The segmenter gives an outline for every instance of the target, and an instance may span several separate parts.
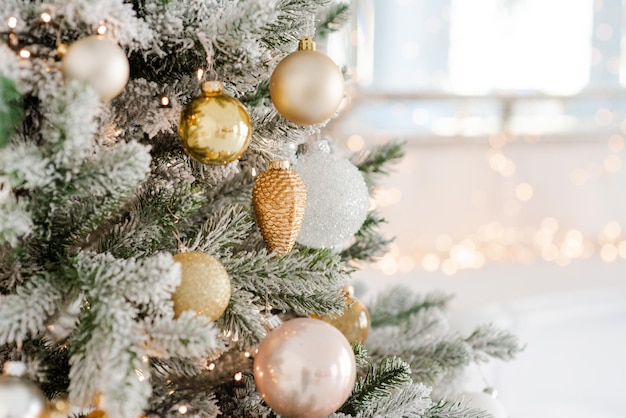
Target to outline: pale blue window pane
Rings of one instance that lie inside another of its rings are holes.
[[[449,90],[453,92],[482,94],[500,90],[532,90],[555,94],[574,94],[583,89],[589,81],[592,52],[593,0],[453,0],[451,9],[450,62],[450,79]]]

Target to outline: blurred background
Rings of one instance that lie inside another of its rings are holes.
[[[352,89],[341,115],[327,129],[345,152],[354,152],[392,140],[406,141],[406,157],[384,181],[371,203],[387,219],[386,234],[397,237],[389,254],[357,275],[358,281],[366,285],[367,293],[358,297],[366,301],[382,288],[400,283],[421,292],[440,289],[455,294],[451,318],[455,328],[466,332],[478,322],[493,322],[516,333],[528,346],[517,360],[507,364],[492,364],[468,373],[467,391],[481,391],[487,384],[495,387],[511,418],[605,418],[626,417],[626,279],[626,9],[623,0],[359,0],[354,2],[355,16],[349,27],[330,38],[325,50],[346,70]]]

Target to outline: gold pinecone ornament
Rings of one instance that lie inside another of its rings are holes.
[[[291,169],[289,161],[285,160],[274,160],[269,162],[269,168],[258,176],[253,186],[252,197],[256,219],[267,248],[269,252],[273,252],[278,256],[285,254],[291,250],[294,245],[301,226],[306,205],[306,188],[300,177],[295,170]]]

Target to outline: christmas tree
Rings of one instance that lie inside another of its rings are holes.
[[[344,290],[357,264],[381,255],[389,241],[379,233],[380,217],[367,210],[367,194],[403,151],[395,142],[346,159],[330,153],[318,134],[343,98],[343,78],[338,68],[314,47],[313,39],[337,28],[350,12],[349,5],[321,0],[166,0],[50,1],[4,0],[0,5],[0,22],[4,22],[0,51],[0,361],[13,376],[0,379],[0,418],[46,415],[37,411],[39,389],[50,402],[51,414],[113,418],[252,416],[417,417],[480,417],[488,414],[458,401],[450,389],[456,377],[470,363],[512,358],[521,348],[514,336],[490,326],[479,326],[469,337],[448,332],[444,313],[449,297],[437,294],[419,296],[397,288],[380,295],[368,309]],[[59,407],[68,398],[72,411]]]

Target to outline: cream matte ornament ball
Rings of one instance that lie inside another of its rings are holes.
[[[270,80],[270,94],[272,102],[279,113],[291,122],[302,125],[309,125],[323,122],[330,118],[337,110],[344,96],[344,79],[339,67],[327,56],[315,50],[315,45],[310,38],[305,38],[300,43],[299,50],[290,54],[281,61],[274,70]]]
[[[174,303],[174,311],[176,318],[189,309],[197,314],[206,316],[214,321],[219,318],[226,309],[229,303],[231,295],[231,284],[229,275],[221,263],[216,259],[202,252],[192,251],[177,254],[173,257],[174,261],[181,263],[182,271],[181,282],[172,295],[172,299]]]
[[[306,187],[307,193],[307,203],[297,242],[306,246],[317,248],[331,247],[354,235],[361,227],[367,216],[369,205],[369,198],[368,189],[361,173],[349,160],[321,151],[313,151],[300,156],[294,168],[300,176]]]
[[[291,418],[322,418],[334,412],[344,404],[353,389],[356,377],[355,357],[348,341],[336,328],[320,320],[308,318],[297,318],[284,323],[270,332],[260,345],[254,360],[254,375],[257,389],[267,404],[278,414]]]
[[[98,93],[102,101],[108,101],[120,94],[124,89],[128,81],[130,68],[127,57],[123,49],[113,41],[98,35],[92,35],[78,40],[70,45],[63,54],[61,65],[61,70],[66,80],[78,80],[86,83]]]
[[[0,418],[49,418],[47,403],[39,388],[31,382],[22,378],[13,376],[0,376]]]

